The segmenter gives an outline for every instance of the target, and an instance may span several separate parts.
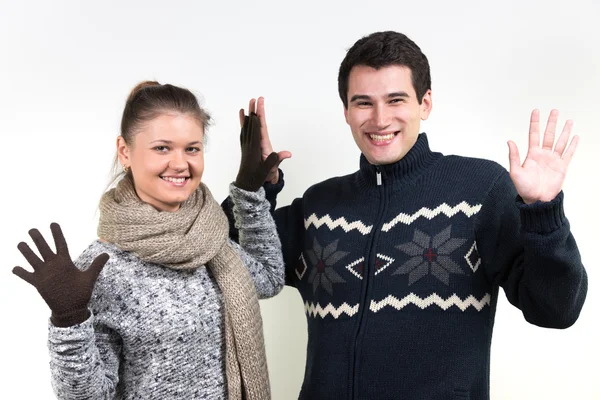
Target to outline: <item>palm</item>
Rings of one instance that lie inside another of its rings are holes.
[[[567,146],[573,122],[567,121],[558,140],[554,143],[558,111],[552,110],[544,134],[542,145],[540,148],[539,117],[539,110],[534,110],[531,115],[529,139],[529,149],[525,160],[521,166],[518,149],[514,143],[509,140],[510,175],[518,193],[528,204],[539,200],[545,202],[550,201],[556,197],[562,188],[566,175],[567,169],[577,146],[578,137],[574,136],[569,146]]]

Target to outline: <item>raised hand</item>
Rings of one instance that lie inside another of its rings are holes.
[[[273,148],[269,137],[265,114],[264,98],[259,96],[258,101],[254,98],[249,101],[248,114],[256,113],[260,121],[261,151],[263,160],[266,160],[273,151]],[[282,161],[292,156],[291,152],[287,151],[278,152],[279,159],[277,163],[269,172],[265,180],[272,183],[277,183],[279,178],[278,169],[279,166]],[[240,126],[243,126],[246,115],[243,109],[240,109],[239,114]]]
[[[555,145],[555,136],[558,114],[558,110],[552,110],[548,119],[541,147],[540,144],[540,125],[539,110],[533,110],[530,121],[529,138],[529,148],[525,160],[521,166],[518,148],[512,140],[508,142],[509,149],[510,175],[518,193],[523,199],[528,204],[538,201],[550,201],[556,197],[561,190],[565,179],[567,170],[575,152],[579,140],[579,136],[574,136],[569,145],[569,140],[573,124],[572,119],[566,122]]]
[[[241,160],[238,174],[235,183],[236,187],[249,191],[256,191],[260,189],[269,173],[279,162],[279,155],[273,151],[264,161],[261,152],[260,123],[258,117],[254,112],[249,115],[245,117],[240,136],[241,152]]]
[[[50,226],[55,243],[56,253],[52,251],[43,237],[37,229],[30,230],[29,234],[38,249],[42,259],[37,256],[25,242],[18,243],[18,248],[33,269],[31,273],[18,266],[13,269],[13,273],[35,287],[52,311],[51,320],[54,325],[60,327],[72,326],[85,321],[89,316],[88,306],[96,280],[102,269],[109,258],[108,254],[103,253],[96,257],[90,266],[84,271],[79,270],[73,263],[70,257],[66,241],[59,225],[53,222]]]

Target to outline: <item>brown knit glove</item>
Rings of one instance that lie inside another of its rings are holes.
[[[261,188],[271,170],[279,162],[279,157],[276,152],[272,152],[264,161],[262,160],[261,141],[260,122],[258,117],[254,112],[245,117],[240,136],[241,150],[241,157],[240,168],[235,182],[234,183],[238,188],[250,191],[256,191]]]
[[[69,255],[67,245],[59,225],[53,222],[50,227],[54,238],[56,249],[56,254],[54,254],[38,230],[33,228],[29,233],[40,253],[42,260],[33,252],[27,244],[22,241],[17,247],[32,267],[34,272],[29,272],[20,267],[14,267],[13,273],[34,286],[48,305],[52,312],[51,321],[56,327],[66,327],[78,324],[85,321],[89,316],[88,306],[96,279],[109,258],[108,254],[104,253],[97,256],[89,267],[84,271],[80,271],[73,263]]]

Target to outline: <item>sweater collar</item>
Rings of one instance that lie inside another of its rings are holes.
[[[392,164],[382,165],[374,165],[369,163],[363,153],[360,157],[360,169],[358,173],[358,178],[360,186],[367,189],[378,185],[378,174],[381,175],[380,179],[383,184],[387,186],[399,186],[404,184],[413,182],[426,170],[440,159],[443,154],[433,152],[430,150],[426,133],[420,133],[416,142],[406,155],[400,160]]]

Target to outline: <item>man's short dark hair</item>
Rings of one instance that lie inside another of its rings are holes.
[[[411,70],[412,82],[420,105],[425,94],[431,87],[430,67],[427,59],[418,46],[404,34],[392,31],[385,31],[373,33],[358,40],[348,51],[340,66],[338,77],[338,88],[340,97],[346,109],[348,108],[348,83],[350,72],[354,66],[367,66],[376,69],[395,65],[404,66]]]

